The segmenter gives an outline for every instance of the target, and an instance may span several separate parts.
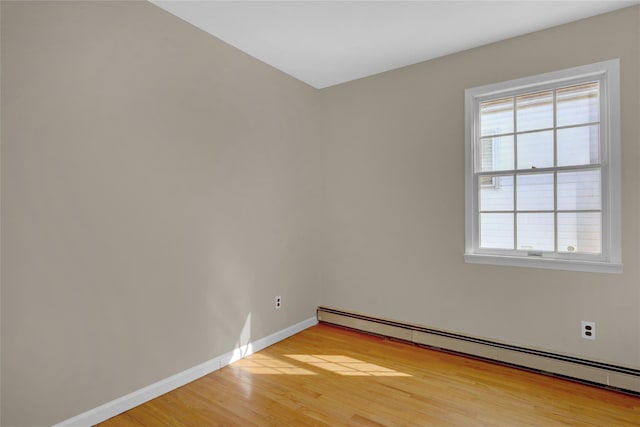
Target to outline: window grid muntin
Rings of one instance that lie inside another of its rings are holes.
[[[476,115],[478,125],[474,147],[479,144],[480,138],[484,139],[509,136],[513,136],[513,164],[516,169],[508,171],[497,170],[477,172],[477,160],[475,160],[476,167],[474,171],[475,204],[477,208],[474,220],[477,226],[477,248],[483,251],[492,252],[506,251],[520,253],[529,251],[518,248],[518,215],[528,213],[553,213],[553,251],[543,251],[564,256],[581,255],[592,256],[592,253],[572,253],[559,251],[558,213],[578,213],[587,212],[600,213],[600,227],[599,231],[600,249],[596,257],[603,255],[605,250],[604,222],[606,213],[603,207],[605,202],[604,198],[605,174],[603,170],[604,155],[603,151],[603,118],[607,112],[605,110],[602,77],[596,79],[588,78],[581,81],[567,81],[562,84],[551,84],[544,88],[538,87],[534,90],[525,92],[516,90],[509,95],[502,94],[493,98],[477,100]],[[558,210],[558,172],[589,169],[600,170],[600,177],[601,197],[599,210]],[[600,133],[598,140],[598,163],[593,163],[582,165],[578,164],[558,167],[558,130],[570,128],[587,127],[598,124]],[[557,91],[579,86],[586,86],[591,84],[596,84],[598,100],[598,121],[590,121],[582,123],[576,123],[558,127],[557,106]],[[553,173],[553,210],[518,210],[517,181],[518,175],[535,175]],[[553,137],[553,167],[520,169],[518,162],[518,136],[523,134],[540,133],[545,131],[552,131]],[[540,93],[552,91],[552,128],[531,129],[519,132],[517,120],[518,115],[517,104],[517,98]],[[497,176],[511,176],[513,184],[513,211],[495,210],[483,210],[480,204],[480,187],[478,183],[479,177],[488,175]],[[481,213],[509,213],[513,215],[513,243],[511,249],[491,249],[483,248],[481,238],[482,234],[480,218]],[[500,101],[511,98],[511,108],[513,112],[513,132],[480,135],[481,123],[481,104],[493,101]],[[477,157],[478,149],[473,156]],[[533,249],[534,253],[541,250]]]
[[[559,253],[558,230],[558,172],[557,168],[558,164],[558,154],[557,147],[558,149],[557,131],[558,133],[557,124],[557,89],[553,89],[553,103],[552,107],[553,111],[553,164],[554,168],[553,177],[554,177],[553,182],[554,188],[553,192],[554,202],[554,253]]]
[[[512,250],[517,250],[518,235],[517,216],[518,203],[517,196],[517,184],[516,182],[517,176],[514,172],[513,178],[513,210],[514,208],[513,217],[513,235]],[[517,116],[517,112],[516,95],[512,96],[513,104],[513,111],[514,109],[513,118],[514,124],[513,122],[514,136],[513,134],[514,154],[513,165],[516,171],[518,168],[518,151]]]

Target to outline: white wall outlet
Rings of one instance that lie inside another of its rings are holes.
[[[587,321],[581,321],[581,337],[586,339],[595,340],[596,338],[596,326],[595,322]]]
[[[275,299],[275,306],[276,310],[280,309],[282,305],[282,300],[281,296],[276,296]]]

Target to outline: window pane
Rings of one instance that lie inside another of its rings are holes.
[[[580,212],[576,213],[558,213],[558,252],[599,254],[601,251],[601,213]]]
[[[539,174],[517,175],[517,210],[554,210],[554,182],[553,174],[546,173],[544,174]]]
[[[514,169],[514,149],[513,136],[502,136],[504,137],[484,138],[480,140],[479,155],[480,167],[480,171],[487,171],[510,170]]]
[[[507,176],[485,176],[479,177],[480,181],[480,211],[500,211],[512,210],[514,209],[513,198],[513,176],[509,175]]]
[[[599,86],[598,82],[594,82],[560,89],[557,90],[557,126],[565,126],[599,121]]]
[[[513,132],[513,98],[502,98],[504,99],[493,100],[480,103],[480,120],[481,136],[493,135],[511,133]]]
[[[517,169],[527,169],[549,167],[553,167],[554,163],[554,152],[553,131],[543,131],[517,135]]]
[[[516,127],[518,132],[532,130],[549,128],[553,127],[553,91],[547,91],[516,97],[517,119]]]
[[[480,216],[480,247],[490,249],[513,249],[514,230],[512,213],[482,213]]]
[[[595,164],[599,163],[599,125],[594,125],[590,126],[584,126],[557,130],[557,160],[558,166]]]
[[[554,213],[523,213],[517,215],[517,222],[518,244],[517,248],[520,250],[530,250],[555,251],[554,242]]]
[[[601,173],[599,169],[597,170],[576,171],[568,172],[560,172],[557,174],[558,210],[601,210]]]

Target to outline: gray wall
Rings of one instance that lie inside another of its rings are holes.
[[[248,318],[254,340],[310,317],[318,303],[493,339],[640,368],[640,140],[640,6],[476,49],[320,91],[315,90],[247,56],[146,2],[2,2],[2,402],[2,425],[46,425],[61,421],[235,348]],[[622,60],[623,210],[623,275],[609,275],[464,264],[464,151],[463,90],[468,87],[614,58]],[[579,339],[579,320],[598,321],[598,341]],[[272,307],[275,294],[284,296],[284,307],[276,312]]]
[[[319,101],[317,91],[211,37],[148,2],[7,2],[2,4],[2,425],[51,425],[234,349],[250,314],[251,339],[260,338],[315,315],[320,283],[317,242],[321,194],[318,129]],[[283,296],[283,309],[274,311],[274,296]]]
[[[636,7],[497,43],[324,90],[322,94],[328,107],[328,161],[327,165],[329,260],[322,302],[327,305],[496,340],[640,368],[640,143],[639,139],[640,107],[640,7]],[[464,89],[482,85],[619,57],[621,61],[622,117],[623,275],[599,274],[464,264]],[[597,321],[597,341],[580,339],[580,320]]]

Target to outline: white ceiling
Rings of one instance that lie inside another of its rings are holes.
[[[149,1],[252,56],[316,88],[322,88],[371,75],[494,42],[640,3],[640,1],[563,1],[335,1],[227,1],[151,0]]]

